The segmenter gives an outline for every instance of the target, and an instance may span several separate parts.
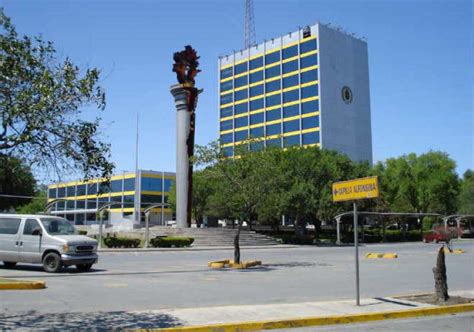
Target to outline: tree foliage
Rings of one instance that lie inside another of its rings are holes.
[[[105,94],[102,88],[98,85],[100,72],[97,68],[87,69],[83,72],[67,58],[60,60],[52,42],[43,40],[41,36],[19,36],[11,22],[0,7],[0,111],[1,115],[0,140],[0,153],[20,157],[29,163],[58,176],[68,171],[81,171],[86,178],[94,176],[109,177],[114,167],[108,160],[110,156],[110,146],[99,139],[99,128],[100,116],[88,122],[82,119],[83,108],[96,106],[99,110],[105,109]]]
[[[18,213],[25,214],[35,214],[46,211],[46,207],[47,197],[46,192],[42,191],[37,194],[29,203],[21,206],[17,211]]]
[[[0,194],[6,195],[25,196],[35,196],[36,181],[31,171],[30,167],[20,160],[21,159],[0,154]],[[21,206],[30,202],[30,199],[11,197],[4,197],[0,197],[0,212]]]
[[[474,170],[467,170],[464,174],[460,185],[459,204],[459,213],[464,214],[474,214]]]

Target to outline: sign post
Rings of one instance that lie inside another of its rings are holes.
[[[353,201],[353,218],[355,258],[356,292],[356,305],[360,307],[360,293],[359,270],[358,238],[358,216],[356,200],[363,199],[375,198],[379,196],[378,179],[375,175],[374,177],[355,179],[347,181],[333,183],[332,187],[333,199],[334,202],[349,201]]]

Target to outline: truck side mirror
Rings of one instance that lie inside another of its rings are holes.
[[[42,230],[40,228],[36,228],[32,231],[32,235],[35,236],[42,236]]]

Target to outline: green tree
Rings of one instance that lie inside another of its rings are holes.
[[[0,194],[4,195],[23,196],[34,196],[35,194],[36,181],[31,171],[30,167],[17,158],[0,154]],[[18,197],[1,196],[0,199],[0,211],[8,210],[12,208],[15,208],[28,203],[32,200]]]
[[[46,208],[46,204],[47,198],[46,192],[41,191],[31,200],[31,202],[27,204],[20,207],[17,211],[18,213],[25,214],[36,214],[41,212],[45,212]]]
[[[466,170],[463,176],[460,186],[460,191],[458,200],[459,204],[459,213],[464,214],[474,214],[474,170]]]
[[[10,20],[0,7],[0,112],[1,116],[0,139],[0,153],[20,157],[28,163],[58,176],[67,171],[81,171],[86,178],[94,176],[109,177],[113,169],[113,164],[108,161],[110,154],[110,146],[99,139],[99,128],[100,116],[88,122],[81,118],[83,108],[94,106],[101,110],[105,109],[105,93],[98,84],[100,71],[94,68],[82,71],[67,58],[63,61],[58,58],[52,42],[43,40],[41,36],[19,36]]]

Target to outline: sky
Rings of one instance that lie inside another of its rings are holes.
[[[197,76],[197,87],[205,89],[199,98],[196,119],[196,144],[205,144],[218,138],[218,56],[242,49],[244,42],[244,0],[116,1],[108,0],[0,0],[0,4],[21,34],[39,35],[54,42],[60,56],[67,56],[82,68],[97,67],[102,71],[101,85],[106,89],[107,106],[102,115],[102,140],[111,143],[113,161],[116,165],[116,173],[135,170],[135,141],[137,112],[140,120],[139,168],[173,172],[175,168],[175,109],[169,87],[177,81],[172,69],[172,54],[190,43],[199,53],[202,72]],[[456,162],[458,174],[474,167],[473,56],[473,9],[471,1],[453,0],[323,0],[277,1],[253,0],[257,43],[294,31],[299,27],[320,22],[342,26],[347,31],[366,38],[368,44],[372,123],[373,157],[375,162],[413,152],[419,154],[434,150],[446,151]]]

